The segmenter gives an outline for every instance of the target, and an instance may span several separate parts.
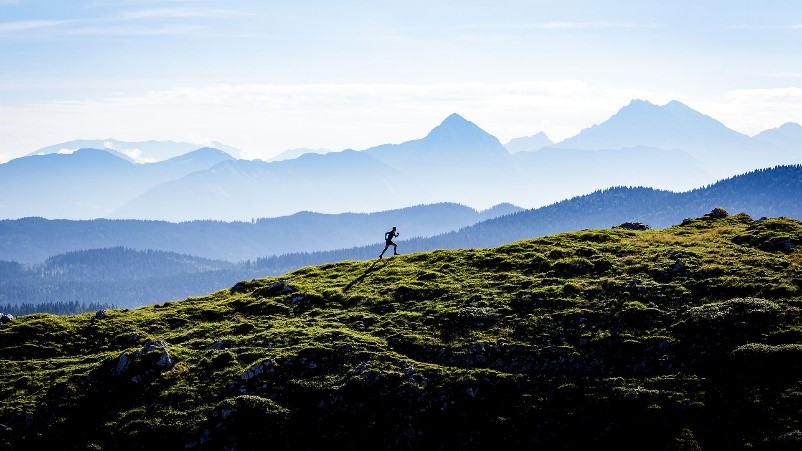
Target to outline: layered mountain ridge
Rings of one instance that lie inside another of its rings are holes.
[[[306,154],[282,161],[236,160],[224,152],[179,169],[175,161],[126,166],[116,161],[95,162],[92,168],[79,165],[84,153],[23,157],[0,166],[0,190],[19,194],[0,201],[0,218],[17,218],[28,216],[75,219],[110,218],[182,221],[199,219],[238,220],[282,216],[305,210],[329,213],[381,211],[414,205],[454,202],[482,210],[506,201],[530,209],[611,186],[644,186],[681,192],[755,169],[802,162],[802,136],[792,124],[749,138],[675,100],[660,106],[636,99],[605,122],[584,130],[576,136],[538,150],[510,153],[498,139],[458,114],[452,114],[423,138],[361,150]],[[73,169],[54,177],[44,176],[45,157],[58,157]]]

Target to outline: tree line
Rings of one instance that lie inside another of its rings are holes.
[[[35,303],[25,302],[17,304],[7,304],[0,307],[0,312],[16,316],[20,316],[35,313],[49,313],[61,315],[65,315],[96,311],[103,309],[110,309],[117,308],[112,304],[98,303],[92,302],[88,303],[74,302],[57,302]]]

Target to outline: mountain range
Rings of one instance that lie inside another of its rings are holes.
[[[800,141],[753,138],[730,129],[720,122],[696,111],[677,101],[672,101],[663,106],[658,106],[646,101],[636,99],[605,122],[583,130],[577,135],[554,145],[559,148],[588,150],[625,148],[635,146],[647,146],[669,150],[682,150],[700,162],[709,174],[720,177],[774,165],[800,162]],[[765,132],[763,137],[777,135]]]
[[[497,138],[457,114],[452,114],[423,138],[356,151],[308,153],[283,161],[237,160],[227,153],[206,151],[203,161],[177,168],[168,161],[137,165],[102,150],[82,150],[66,155],[40,155],[23,157],[0,165],[0,192],[15,194],[0,199],[0,217],[13,219],[29,216],[71,219],[117,218],[124,219],[156,219],[176,222],[200,219],[235,220],[283,216],[307,210],[322,213],[364,213],[452,201],[481,211],[504,202],[532,209],[612,186],[639,186],[685,192],[737,174],[781,164],[797,164],[802,161],[802,127],[791,123],[750,137],[731,130],[719,122],[676,101],[660,106],[636,99],[607,120],[561,142],[532,151],[510,151]]]
[[[69,141],[45,147],[30,153],[29,156],[40,155],[46,155],[55,153],[62,154],[69,154],[81,149],[103,149],[133,163],[153,163],[177,157],[204,147],[194,143],[184,142],[151,140],[147,141],[124,141],[108,138],[110,139],[86,139]],[[214,141],[208,147],[213,147],[235,156],[241,153],[239,149]]]
[[[180,156],[156,163],[136,164],[101,149],[81,149],[69,154],[55,153],[18,158],[0,165],[0,192],[7,193],[0,201],[0,211],[4,218],[35,216],[71,219],[104,217],[120,205],[121,200],[135,198],[153,187],[198,171],[209,169],[224,161],[234,160],[229,154],[213,148],[202,148]]]

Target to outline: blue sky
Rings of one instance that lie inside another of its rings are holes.
[[[603,0],[519,1],[320,1],[88,0],[82,1],[0,0],[0,162],[66,140],[115,138],[126,140],[168,139],[203,143],[215,140],[242,149],[244,158],[267,158],[289,148],[361,148],[422,137],[450,113],[457,112],[504,141],[542,131],[559,141],[607,118],[635,97],[663,104],[674,98],[749,135],[790,122],[802,122],[802,3],[796,1],[607,1]]]

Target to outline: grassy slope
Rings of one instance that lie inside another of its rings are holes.
[[[722,218],[704,217],[662,230],[587,230],[514,243],[491,250],[435,251],[376,261],[350,261],[301,269],[277,278],[250,280],[208,296],[129,310],[113,310],[102,320],[88,314],[63,317],[39,314],[22,317],[0,327],[0,449],[27,449],[35,445],[66,449],[223,448],[405,448],[433,449],[510,447],[579,448],[609,445],[631,449],[797,448],[802,440],[802,299],[802,222],[784,218],[759,220],[739,215]],[[283,279],[293,291],[281,293]]]

